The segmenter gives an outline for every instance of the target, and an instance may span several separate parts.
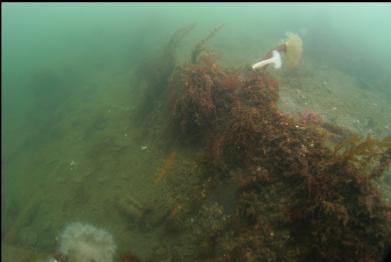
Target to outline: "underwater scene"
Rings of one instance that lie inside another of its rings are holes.
[[[382,3],[38,3],[2,3],[2,92],[1,261],[13,262],[248,261],[384,261],[391,248],[391,47],[391,4]]]

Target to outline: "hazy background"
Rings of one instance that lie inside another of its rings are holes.
[[[304,40],[304,56],[337,68],[357,78],[364,88],[372,88],[378,92],[390,93],[391,43],[391,35],[389,31],[391,27],[391,5],[386,3],[362,3],[358,4],[342,3],[269,3],[265,4],[247,3],[185,3],[148,3],[144,4],[108,3],[91,4],[45,3],[34,4],[30,3],[4,3],[2,7],[2,124],[3,151],[9,152],[13,150],[13,141],[18,141],[22,126],[32,115],[43,113],[34,111],[37,105],[34,99],[34,76],[41,71],[53,70],[62,77],[59,81],[69,81],[61,88],[72,89],[72,81],[82,81],[88,75],[100,70],[111,70],[116,71],[127,70],[138,64],[148,53],[161,47],[177,29],[196,22],[196,28],[187,44],[192,47],[192,40],[197,41],[218,25],[224,24],[224,28],[213,41],[213,46],[225,55],[222,60],[240,64],[254,62],[283,38],[286,31],[298,32]]]
[[[153,246],[170,245],[167,239],[129,228],[129,217],[118,212],[118,199],[125,199],[129,196],[164,207],[169,201],[166,186],[153,182],[167,156],[158,145],[162,137],[153,137],[153,127],[145,126],[139,127],[133,117],[147,85],[138,79],[158,75],[159,68],[149,74],[161,61],[153,62],[154,67],[140,66],[162,50],[177,30],[195,24],[194,29],[176,47],[179,63],[189,62],[191,50],[215,28],[225,25],[207,44],[217,55],[219,64],[231,67],[247,66],[258,61],[271,49],[277,46],[289,31],[299,34],[304,42],[302,65],[295,71],[269,71],[280,80],[280,103],[288,106],[288,114],[308,108],[325,116],[328,121],[335,119],[359,131],[377,130],[377,134],[390,135],[391,69],[391,4],[381,3],[346,4],[271,3],[265,4],[247,3],[196,3],[192,4],[164,3],[133,4],[119,3],[71,3],[7,3],[2,6],[2,197],[2,251],[10,251],[12,259],[8,261],[21,261],[12,256],[19,254],[3,244],[37,249],[48,253],[54,250],[57,236],[65,224],[75,220],[85,221],[107,228],[124,248],[132,247],[140,254],[149,254]],[[167,119],[153,119],[157,126]]]

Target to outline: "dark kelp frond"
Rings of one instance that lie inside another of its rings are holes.
[[[197,63],[200,55],[204,50],[205,52],[205,46],[208,41],[212,38],[222,29],[224,25],[220,25],[212,30],[206,37],[196,44],[196,45],[191,55],[191,61],[193,64]]]

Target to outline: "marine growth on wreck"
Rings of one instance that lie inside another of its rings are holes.
[[[189,261],[378,261],[391,243],[391,210],[373,182],[391,165],[391,140],[389,136],[380,141],[370,137],[362,138],[350,132],[340,132],[340,127],[324,122],[312,112],[304,113],[298,118],[283,112],[278,108],[279,82],[264,68],[223,68],[212,51],[199,47],[204,44],[204,39],[195,48],[188,62],[172,67],[165,98],[165,110],[156,114],[167,119],[167,128],[171,142],[169,147],[176,148],[177,153],[191,149],[196,150],[194,166],[185,173],[175,172],[171,180],[172,197],[177,203],[165,224],[167,235],[186,235],[186,241],[158,253],[159,257],[167,260],[182,259]],[[302,41],[296,34],[290,33],[284,45],[273,50],[286,51],[285,63],[289,69],[299,66],[299,59],[303,50]],[[192,182],[179,184],[174,180],[187,181],[179,176],[190,176]],[[339,132],[339,142],[329,140],[336,135],[332,132]]]

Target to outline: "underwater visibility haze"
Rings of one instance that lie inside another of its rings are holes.
[[[391,51],[391,4],[383,3],[23,3],[2,3],[2,10],[2,243],[2,261],[112,262],[147,261],[381,261],[391,246]]]

